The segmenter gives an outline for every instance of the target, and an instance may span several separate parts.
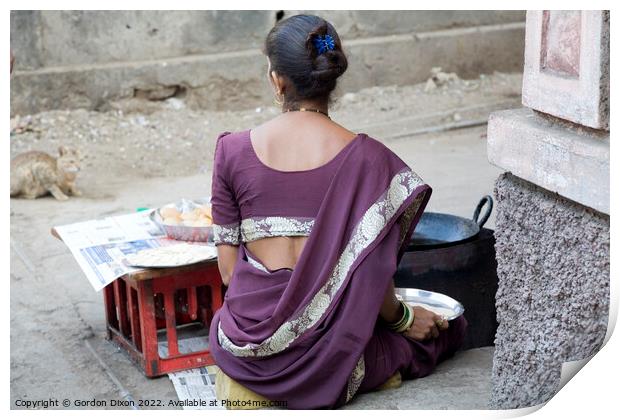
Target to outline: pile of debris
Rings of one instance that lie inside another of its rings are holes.
[[[457,74],[453,72],[448,73],[443,71],[441,67],[433,67],[431,70],[431,77],[428,78],[424,86],[424,92],[429,93],[440,89],[444,91],[456,87],[465,90],[465,91],[474,90],[480,87],[479,81],[473,80],[462,80]]]

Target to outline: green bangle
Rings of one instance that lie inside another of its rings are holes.
[[[405,326],[409,324],[410,319],[412,315],[409,305],[401,301],[399,302],[403,308],[403,315],[399,321],[392,323],[388,324],[388,328],[395,332],[399,332]]]
[[[415,320],[415,316],[414,309],[412,306],[408,305],[409,307],[411,315],[411,320],[407,325],[404,331],[405,332],[409,331]]]
[[[413,323],[414,317],[412,308],[409,305],[405,304],[407,308],[407,316],[408,314],[406,321],[395,331],[399,333],[403,333],[405,332],[410,328]]]
[[[403,314],[399,320],[394,322],[388,323],[387,324],[388,328],[392,330],[395,330],[405,322],[407,317],[407,312],[406,308],[402,305],[402,301],[399,301],[399,306],[400,304],[402,308],[403,307]]]

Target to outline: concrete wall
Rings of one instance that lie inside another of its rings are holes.
[[[595,354],[602,345],[606,333],[609,309],[609,249],[610,245],[609,216],[585,207],[510,174],[504,174],[496,181],[496,249],[498,264],[499,287],[496,298],[499,327],[496,334],[491,408],[504,409],[532,406],[546,401],[554,395],[560,380],[561,364],[566,361],[579,360]]]
[[[272,99],[265,75],[266,63],[260,51],[265,36],[276,21],[277,11],[12,11],[11,16],[11,46],[17,57],[11,92],[12,114],[29,113],[46,109],[83,107],[91,109],[103,108],[108,102],[151,92],[154,97],[185,94],[190,105],[215,109],[258,106]],[[374,85],[409,84],[424,81],[429,75],[431,67],[439,66],[469,78],[495,71],[520,71],[523,63],[524,12],[519,11],[282,11],[285,17],[303,12],[317,14],[331,21],[339,31],[350,60],[350,69],[342,79],[340,92],[351,91]]]

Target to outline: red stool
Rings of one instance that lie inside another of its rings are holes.
[[[108,339],[113,341],[126,351],[132,360],[140,366],[148,377],[160,376],[170,372],[216,364],[207,347],[202,350],[184,354],[179,352],[177,328],[190,324],[200,323],[207,330],[214,313],[222,305],[224,291],[216,260],[188,266],[168,269],[156,269],[144,270],[123,276],[104,288],[104,298]],[[158,329],[165,329],[168,351],[167,356],[162,357],[159,352],[158,343]]]

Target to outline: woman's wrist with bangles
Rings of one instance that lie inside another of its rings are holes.
[[[387,324],[388,328],[393,331],[399,333],[404,333],[410,329],[414,321],[415,317],[413,308],[409,305],[403,301],[400,301],[400,306],[401,304],[403,310],[403,314],[401,318],[397,321],[392,323]]]
[[[395,299],[393,306],[391,306],[389,311],[385,311],[382,315],[383,320],[387,324],[392,324],[397,322],[402,318],[405,313],[402,306],[399,301]]]

